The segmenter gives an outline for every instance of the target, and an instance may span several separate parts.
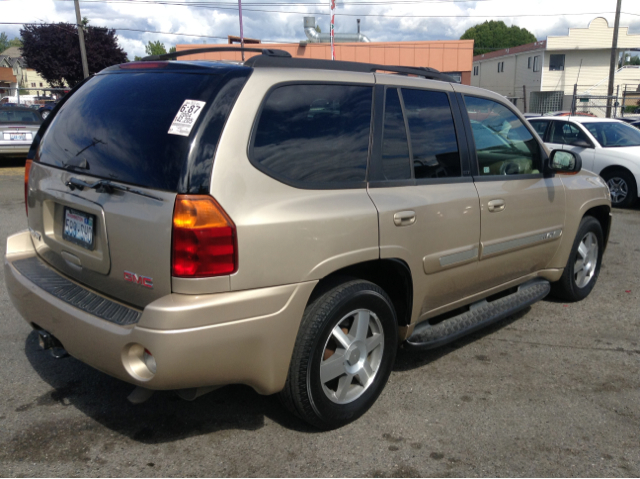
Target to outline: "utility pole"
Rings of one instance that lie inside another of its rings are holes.
[[[79,0],[74,0],[76,16],[77,24],[77,29],[79,37],[79,41],[81,56],[84,77],[85,79],[89,77],[89,72],[86,52],[84,36],[84,32],[80,13]]]
[[[609,97],[607,101],[606,117],[611,118],[611,98],[613,95],[615,76],[615,72],[617,68],[617,62],[618,58],[617,49],[618,36],[620,19],[621,5],[622,0],[617,0],[617,3],[615,19],[613,37],[610,64],[609,80],[607,96]]]

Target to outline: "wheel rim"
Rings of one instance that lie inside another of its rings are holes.
[[[43,119],[46,119],[48,117],[49,113],[50,112],[46,111],[41,114],[41,115]]]
[[[612,177],[607,182],[610,191],[611,199],[612,203],[617,204],[621,203],[627,198],[628,194],[628,185],[624,179],[619,177]]]
[[[593,232],[589,232],[584,236],[579,245],[577,252],[574,268],[574,280],[577,287],[584,288],[591,281],[595,274],[598,260],[598,242],[597,238]]]
[[[337,404],[346,404],[356,400],[372,385],[380,367],[384,346],[384,334],[381,322],[374,312],[366,309],[358,309],[344,316],[334,327],[325,344],[320,365],[320,378],[323,390],[328,399]]]

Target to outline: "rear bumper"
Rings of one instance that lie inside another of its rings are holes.
[[[239,383],[249,385],[262,394],[272,394],[283,389],[302,314],[316,281],[253,290],[205,295],[170,294],[148,305],[143,311],[138,324],[124,326],[113,323],[86,312],[45,291],[20,273],[13,265],[14,261],[35,256],[29,232],[25,231],[8,238],[4,266],[7,289],[15,307],[30,325],[47,330],[59,340],[70,355],[114,377],[150,389],[178,389]],[[151,352],[157,364],[157,372],[153,376],[140,360],[145,347]]]
[[[31,143],[19,144],[12,144],[0,142],[0,155],[13,155],[24,154],[26,155],[29,151]]]

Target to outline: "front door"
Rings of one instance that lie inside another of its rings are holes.
[[[469,117],[475,152],[477,163],[473,174],[480,201],[481,231],[480,261],[477,280],[483,282],[487,287],[496,286],[545,268],[559,245],[559,239],[563,232],[565,209],[565,193],[561,179],[543,176],[543,163],[544,151],[529,129],[505,104],[489,99],[465,95],[463,100]]]

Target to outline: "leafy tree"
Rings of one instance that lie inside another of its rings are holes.
[[[165,45],[158,40],[154,42],[149,41],[145,47],[145,51],[147,56],[154,55],[162,55],[168,53],[172,53],[176,52],[176,47],[174,46],[169,49],[169,52],[166,51]],[[135,56],[133,60],[138,61],[143,58],[139,56]]]
[[[526,29],[515,26],[508,27],[503,21],[497,21],[491,20],[467,29],[461,37],[462,40],[469,39],[474,39],[474,56],[500,49],[513,47],[535,42],[537,41],[534,35]]]
[[[22,47],[22,42],[20,38],[16,37],[13,38],[15,39],[9,40],[9,39],[5,32],[1,32],[3,33],[0,33],[0,53],[1,53],[8,48],[15,46],[20,47]]]
[[[24,44],[22,48],[23,56],[30,68],[34,68],[45,80],[55,87],[73,86],[83,79],[83,74],[77,29],[76,25],[62,22],[57,24],[37,25],[26,25],[20,31]],[[109,66],[126,61],[126,53],[119,47],[115,34],[115,30],[102,27],[89,27],[84,28],[84,33],[88,63],[89,73],[93,74]]]

